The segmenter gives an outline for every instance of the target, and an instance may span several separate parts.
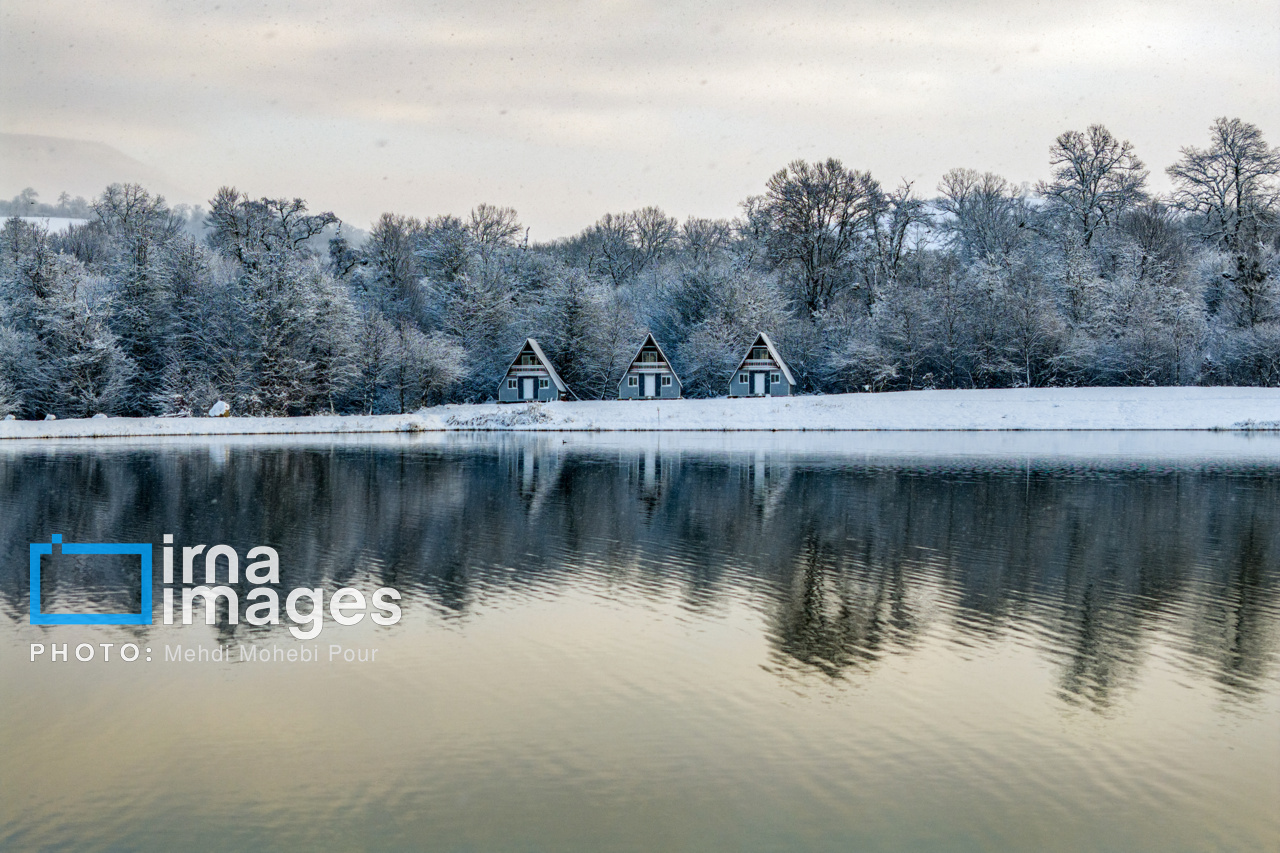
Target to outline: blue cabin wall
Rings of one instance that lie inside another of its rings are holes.
[[[620,400],[642,400],[647,399],[664,400],[677,399],[682,396],[682,386],[661,348],[652,335],[648,333],[619,382],[617,395]],[[652,377],[655,384],[651,395],[644,395],[646,377]],[[664,380],[670,384],[663,385]]]
[[[744,370],[735,372],[730,382],[729,397],[768,396],[774,397],[794,395],[795,391],[794,386],[786,380],[785,375],[777,368],[766,371],[752,371]],[[765,372],[772,376],[776,375],[778,379],[777,383],[767,378],[766,383],[767,390],[765,395],[752,394],[750,386],[750,376],[752,372]],[[747,381],[742,381],[745,375]]]
[[[541,402],[558,400],[563,399],[551,378],[544,372],[540,375],[527,373],[519,373],[512,368],[499,384],[498,402],[502,403],[527,402],[537,401]],[[520,396],[520,389],[518,383],[516,388],[509,388],[509,380],[514,379],[519,383],[522,376],[528,377],[532,375],[535,383],[534,396],[531,400],[522,400]],[[547,388],[540,387],[540,380],[546,380]]]
[[[622,400],[641,399],[679,399],[682,394],[682,388],[680,382],[672,371],[629,371],[622,379],[619,384],[618,399]],[[641,375],[644,372],[650,372],[657,376],[657,396],[647,397],[641,397],[642,383]],[[665,386],[660,383],[663,376],[670,377],[671,384]],[[634,387],[628,383],[631,376],[637,376],[637,383]]]

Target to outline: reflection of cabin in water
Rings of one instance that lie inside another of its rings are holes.
[[[634,458],[630,467],[631,473],[642,493],[657,494],[667,485],[675,466],[676,455],[672,452],[660,453],[655,447],[648,447]]]
[[[675,399],[681,397],[682,385],[661,348],[651,334],[647,334],[639,349],[621,380],[618,389],[618,399]]]
[[[508,482],[514,486],[525,506],[528,518],[532,519],[540,516],[548,501],[554,500],[554,495],[558,492],[565,460],[560,448],[561,439],[547,440],[522,438],[516,441],[504,442],[500,452],[500,458],[505,458]]]
[[[544,401],[563,400],[569,396],[569,390],[535,339],[528,338],[508,369],[499,386],[498,402]]]
[[[751,487],[752,501],[758,510],[762,521],[768,522],[783,504],[795,472],[794,464],[788,460],[769,456],[762,452],[757,452],[750,467],[745,468],[746,477]]]
[[[730,380],[729,397],[762,396],[785,396],[795,394],[796,388],[794,377],[767,334],[760,332]]]

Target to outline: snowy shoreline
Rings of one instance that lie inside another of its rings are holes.
[[[111,418],[0,422],[0,439],[450,432],[481,431],[542,432],[712,432],[975,431],[1184,430],[1201,431],[1280,430],[1280,388],[1180,387],[1172,388],[1077,388],[923,391],[768,398],[649,401],[611,401],[454,405],[424,409],[410,415],[318,416],[290,418],[210,417],[180,418]]]

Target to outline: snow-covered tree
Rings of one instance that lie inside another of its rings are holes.
[[[394,329],[391,337],[390,360],[387,366],[386,374],[398,412],[403,413],[433,403],[442,402],[447,394],[465,374],[465,351],[458,343],[443,333],[424,334],[414,325],[405,320]]]
[[[415,218],[384,213],[372,228],[360,254],[363,263],[359,279],[360,287],[367,292],[369,300],[390,318],[420,321],[425,311],[424,297],[421,281],[426,272],[420,250],[424,237],[423,225]]]
[[[307,203],[303,199],[265,198],[254,200],[232,187],[221,187],[210,202],[211,208],[206,220],[210,245],[244,265],[248,270],[255,271],[272,264],[279,258],[308,253],[309,243],[338,221],[333,212],[309,213]]]
[[[536,325],[536,334],[544,350],[574,394],[583,399],[598,399],[612,393],[638,343],[640,333],[627,306],[620,299],[616,290],[587,276],[582,270],[562,268],[558,276],[539,293],[540,303]]]
[[[650,283],[641,319],[662,344],[683,382],[686,396],[717,396],[725,393],[729,375],[738,364],[746,348],[760,331],[769,332],[777,342],[785,342],[791,322],[783,297],[773,276],[739,263],[712,266],[668,267]],[[788,353],[801,374],[805,375],[805,353]]]
[[[1182,149],[1182,159],[1167,170],[1175,182],[1174,203],[1189,216],[1188,225],[1203,244],[1198,263],[1210,320],[1206,359],[1206,377],[1215,382],[1277,384],[1280,380],[1280,273],[1280,151],[1266,142],[1259,128],[1240,119],[1218,118],[1210,129],[1211,142],[1206,150],[1192,146]]]
[[[66,255],[59,255],[53,262],[46,295],[35,302],[32,316],[36,345],[36,358],[20,391],[28,406],[38,414],[54,414],[60,417],[87,417],[99,412],[120,413],[128,403],[130,386],[136,368],[123,351],[109,325],[111,309],[106,282],[88,274],[78,260]]]
[[[832,391],[1064,384],[1280,383],[1280,156],[1254,124],[1224,117],[1213,123],[1207,148],[1188,147],[1168,171],[1176,190],[1168,200],[1145,195],[1146,170],[1130,146],[1099,125],[1055,139],[1047,179],[1033,192],[992,174],[959,168],[945,174],[934,200],[916,199],[907,183],[894,192],[836,160],[794,162],[771,176],[734,221],[688,218],[682,226],[655,206],[604,216],[572,238],[533,245],[513,209],[482,204],[462,216],[381,216],[364,241],[329,212],[312,213],[303,199],[258,198],[224,187],[201,209],[174,207],[139,185],[111,185],[92,203],[60,198],[56,210],[76,208],[90,220],[56,233],[13,217],[0,226],[0,410],[28,417],[73,413],[196,414],[222,398],[240,413],[395,412],[434,402],[487,400],[523,338],[538,337],[576,394],[607,397],[645,329],[657,336],[692,396],[718,395],[754,334],[769,331],[805,390]],[[54,216],[32,190],[8,206]]]
[[[792,290],[797,306],[811,314],[826,308],[841,289],[857,286],[855,256],[883,211],[883,193],[879,184],[869,173],[846,168],[837,158],[813,164],[799,159],[773,175],[767,182],[767,190],[760,209],[767,231],[765,235],[769,261],[780,271]],[[868,307],[874,299],[864,295]]]
[[[1026,192],[998,175],[989,172],[980,174],[973,169],[953,169],[944,175],[939,187],[940,196],[936,203],[943,215],[937,223],[939,229],[951,242],[951,246],[959,255],[962,262],[969,263],[1007,256],[1028,233],[1026,229],[1033,215],[1027,204]]]
[[[516,245],[517,239],[524,231],[523,226],[519,223],[517,213],[514,209],[486,204],[480,204],[470,212],[466,229],[478,258],[482,264],[487,265],[491,263],[495,255]]]
[[[476,401],[488,399],[496,393],[497,384],[514,355],[520,340],[527,336],[533,321],[533,306],[518,306],[510,282],[463,276],[451,282],[427,282],[431,304],[431,329],[442,332],[462,347],[468,358],[469,371],[456,387],[462,399]]]
[[[1116,139],[1103,125],[1094,124],[1085,131],[1067,131],[1057,137],[1051,151],[1052,180],[1038,184],[1038,190],[1046,201],[1046,212],[1061,223],[1062,227],[1086,248],[1092,245],[1100,229],[1116,224],[1125,212],[1145,199],[1145,186],[1148,173],[1142,161],[1137,158],[1129,141]]]
[[[1224,307],[1230,310],[1239,326],[1251,328],[1280,319],[1280,286],[1276,276],[1280,211],[1280,151],[1268,145],[1257,126],[1226,117],[1217,119],[1211,129],[1211,146],[1207,149],[1183,148],[1183,160],[1167,169],[1177,186],[1173,202],[1192,215],[1192,226],[1208,244],[1228,254],[1229,264],[1220,274],[1229,285]]]
[[[354,340],[353,363],[356,373],[352,383],[351,393],[361,414],[373,414],[388,410],[389,378],[397,357],[394,349],[397,342],[397,331],[393,324],[376,308],[368,307],[358,313],[354,329]]]
[[[168,345],[172,332],[165,257],[179,238],[190,240],[183,234],[183,221],[172,213],[161,196],[154,196],[137,184],[111,184],[93,204],[93,209],[107,237],[105,270],[114,287],[114,309],[111,324],[119,338],[121,348],[135,366],[137,372],[127,394],[126,409],[133,414],[153,414],[152,396],[168,363]]]
[[[0,376],[0,418],[6,417],[10,415],[15,415],[22,409],[22,401],[15,387],[7,377]]]

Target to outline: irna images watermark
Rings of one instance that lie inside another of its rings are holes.
[[[280,555],[273,546],[252,546],[242,558],[238,550],[227,544],[175,546],[173,534],[163,534],[161,568],[161,621],[165,626],[194,624],[202,610],[205,625],[243,623],[256,627],[284,625],[297,641],[317,640],[329,621],[340,627],[355,626],[367,617],[378,626],[396,625],[402,617],[399,590],[381,586],[368,593],[350,585],[328,592],[322,586],[302,586],[287,590],[280,588]],[[154,625],[152,543],[69,543],[56,533],[48,541],[29,544],[30,597],[30,624],[45,626],[98,625]],[[64,555],[85,559],[97,555],[137,557],[140,589],[136,609],[129,612],[44,612],[42,561]],[[168,662],[203,662],[364,663],[376,661],[376,649],[300,642],[292,644],[166,645],[159,654],[146,647],[145,661],[162,656]],[[135,643],[79,643],[70,649],[70,643],[31,643],[31,660],[92,662],[118,660],[130,663],[144,658],[143,647]]]

